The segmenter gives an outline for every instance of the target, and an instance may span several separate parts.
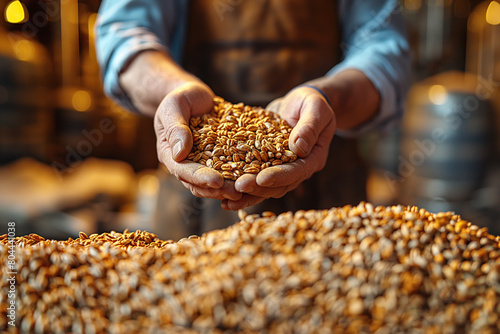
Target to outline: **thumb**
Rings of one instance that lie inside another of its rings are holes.
[[[209,89],[202,85],[194,84],[189,84],[173,91],[163,100],[156,114],[156,122],[162,133],[161,140],[165,142],[166,146],[170,148],[172,159],[178,162],[186,159],[192,148],[193,144],[193,140],[191,131],[189,127],[189,120],[191,116],[198,116],[211,110],[213,106],[213,94]]]
[[[160,116],[156,116],[155,123],[156,133],[158,138],[157,143],[158,157],[161,162],[166,163],[171,157],[174,161],[179,162],[187,158],[188,155],[191,150],[193,144],[190,130],[188,126],[180,120],[175,123],[160,121]],[[156,115],[159,115],[158,111]]]
[[[299,118],[297,123],[290,134],[289,144],[292,151],[302,158],[308,156],[310,152],[318,140],[318,138],[325,128],[330,125],[334,117],[332,111],[322,98],[311,97],[307,97],[303,103],[299,112]]]
[[[191,131],[187,125],[180,122],[176,124],[171,124],[166,130],[166,138],[169,143],[171,150],[172,157],[176,162],[180,162],[186,159],[192,148],[193,144]]]

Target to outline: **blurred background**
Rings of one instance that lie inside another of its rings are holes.
[[[82,231],[89,233],[138,228],[151,230],[159,185],[154,133],[151,120],[125,111],[103,95],[95,53],[93,28],[98,17],[99,0],[0,0],[0,227],[15,220],[18,234],[37,233],[50,238],[66,238]],[[367,199],[374,203],[386,205],[398,203],[423,207],[431,211],[454,211],[476,224],[488,227],[493,234],[500,234],[500,140],[498,135],[500,124],[500,2],[463,0],[400,0],[407,25],[413,56],[414,84],[408,98],[404,120],[398,129],[388,134],[369,134],[362,138],[359,148],[370,168]]]

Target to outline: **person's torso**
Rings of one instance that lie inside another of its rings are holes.
[[[324,76],[339,60],[339,27],[336,1],[330,0],[233,0],[229,1],[211,0],[190,0],[190,7],[184,66],[188,71],[196,75],[210,86],[216,94],[234,103],[243,102],[247,104],[264,106],[272,100],[285,94],[292,88],[314,78]]]

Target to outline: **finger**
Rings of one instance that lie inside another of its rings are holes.
[[[323,169],[329,154],[330,143],[334,133],[334,128],[328,128],[320,134],[317,142],[308,157],[302,159],[298,159],[293,162],[267,168],[258,173],[256,179],[257,185],[261,187],[275,187],[275,188],[297,184],[309,178],[316,172]]]
[[[229,210],[236,211],[259,203],[265,200],[265,198],[261,197],[244,194],[240,200],[236,201],[227,200],[223,200],[221,203],[221,207],[225,210]]]
[[[224,185],[221,189],[223,194],[223,198],[236,201],[241,199],[243,195],[242,193],[237,191],[235,188],[235,182],[230,180],[225,180]]]
[[[334,118],[332,110],[326,103],[322,97],[316,94],[314,95],[308,95],[300,110],[300,117],[297,123],[293,129],[290,135],[289,145],[292,151],[300,157],[305,157],[310,154],[311,150],[318,140],[318,138],[325,128],[330,127]]]
[[[295,188],[299,184],[292,184],[294,185],[289,185],[278,187],[265,187],[257,186],[253,192],[247,194],[251,195],[266,198],[279,198],[283,197],[286,193]]]
[[[332,121],[333,125],[326,128],[320,135],[315,146],[314,147],[307,159],[307,162],[310,162],[312,168],[314,168],[314,173],[323,169],[330,153],[330,145],[334,135],[336,129],[335,124],[335,116]]]
[[[277,188],[297,184],[310,177],[316,170],[316,163],[313,157],[309,157],[305,159],[298,159],[294,162],[267,168],[258,173],[256,178],[256,182],[259,187],[269,188],[273,187]]]
[[[193,145],[192,134],[188,125],[187,120],[184,115],[183,109],[188,107],[185,103],[181,103],[181,105],[177,105],[170,101],[165,101],[159,108],[155,116],[155,122],[156,132],[158,136],[158,146],[162,148],[162,155],[158,151],[160,161],[165,162],[167,158],[173,159],[175,161],[181,161],[185,159],[191,150]]]
[[[188,189],[189,189],[194,196],[208,198],[212,198],[220,200],[228,199],[236,201],[242,198],[242,194],[238,192],[234,189],[234,181],[226,181],[223,187],[219,189],[207,188],[200,187],[186,182],[182,181],[183,185]]]
[[[256,175],[252,174],[244,174],[238,178],[235,182],[235,189],[240,192],[243,193],[250,193],[254,192],[256,187],[258,187],[257,183],[256,182]]]
[[[280,198],[286,194],[287,192],[291,190],[289,185],[278,187],[263,187],[258,185],[256,181],[257,175],[249,174],[243,174],[235,183],[235,189],[239,192],[249,194],[255,196],[266,198]],[[292,189],[296,187],[294,186]]]
[[[214,170],[198,163],[185,160],[179,163],[170,158],[170,150],[159,147],[158,150],[159,154],[166,156],[164,163],[170,173],[180,180],[197,186],[203,188],[220,188],[224,186],[224,179],[221,174]]]

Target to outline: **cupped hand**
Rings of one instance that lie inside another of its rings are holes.
[[[189,118],[197,117],[210,111],[213,106],[213,100],[214,94],[209,87],[200,82],[189,82],[172,91],[162,101],[155,115],[154,125],[157,138],[157,150],[159,161],[165,165],[171,174],[181,181],[194,195],[199,197],[214,198],[221,200],[227,199],[233,201],[241,201],[242,193],[235,191],[234,181],[225,181],[221,174],[214,170],[198,163],[185,160],[192,149],[193,143],[192,134],[189,127]]]
[[[235,189],[239,192],[244,193],[240,199],[236,200],[231,199],[223,200],[222,207],[226,209],[237,210],[261,202],[267,198],[279,198],[295,188],[302,182],[324,168],[329,154],[329,146],[336,129],[336,120],[333,110],[323,96],[313,88],[307,87],[298,87],[290,92],[284,97],[271,102],[267,109],[276,112],[293,127],[289,140],[290,149],[300,158],[293,162],[267,168],[255,175],[246,174],[240,177],[235,183]]]

